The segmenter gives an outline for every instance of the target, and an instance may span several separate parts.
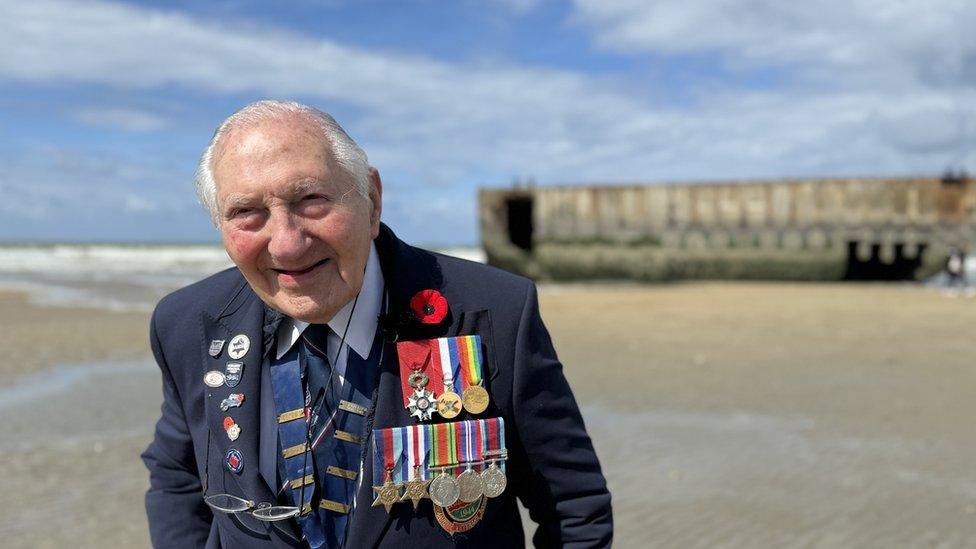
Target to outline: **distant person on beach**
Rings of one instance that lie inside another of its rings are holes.
[[[226,251],[237,266],[167,296],[156,307],[150,329],[151,347],[162,374],[163,404],[154,439],[142,456],[151,476],[145,503],[154,547],[227,547],[235,549],[274,547],[523,547],[525,543],[516,497],[539,525],[533,540],[537,546],[609,547],[613,532],[610,496],[596,455],[538,309],[536,287],[528,280],[487,266],[425,251],[402,242],[381,220],[383,183],[363,152],[330,115],[292,102],[262,101],[248,105],[221,123],[200,161],[196,178],[197,192],[221,234]]]
[[[965,245],[950,248],[946,263],[946,270],[948,277],[947,287],[952,288],[959,287],[964,289],[967,285],[965,267],[966,253],[967,249]]]

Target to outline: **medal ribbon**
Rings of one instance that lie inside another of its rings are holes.
[[[462,350],[462,362],[461,367],[462,389],[466,389],[471,386],[476,386],[481,384],[483,377],[483,362],[481,352],[480,336],[476,335],[459,337],[459,346]]]
[[[491,461],[495,461],[501,468],[504,472],[504,466],[505,460],[499,457],[499,452],[505,448],[504,429],[504,419],[500,417],[498,418],[491,418],[483,420],[486,426],[486,440],[485,447],[492,456],[486,458]]]
[[[419,470],[420,478],[424,480],[431,478],[431,476],[426,465],[429,450],[428,443],[428,432],[425,426],[420,426],[416,425],[412,426],[414,435],[414,450],[415,454],[414,461],[414,465],[419,466]]]
[[[405,448],[407,449],[406,460],[404,467],[407,471],[406,475],[412,477],[415,463],[416,426],[411,425],[405,428],[406,441]]]
[[[391,472],[395,467],[395,461],[394,452],[395,450],[394,443],[398,438],[395,439],[393,435],[393,429],[383,429],[383,444],[386,451],[383,463],[385,472]]]
[[[444,467],[458,464],[457,455],[457,436],[455,423],[441,423],[431,425],[435,434],[434,443],[434,459],[430,466],[439,467]]]
[[[442,467],[447,464],[448,459],[447,456],[448,451],[447,448],[448,441],[447,432],[447,424],[435,424],[431,425],[434,437],[433,439],[434,451],[434,461],[430,464],[436,467]]]
[[[409,471],[406,463],[407,459],[405,455],[401,461],[400,457],[409,447],[407,436],[408,427],[395,428],[393,433],[395,453],[397,457],[396,462],[399,466],[394,474],[394,482],[402,483],[409,480]]]
[[[374,430],[372,439],[373,441],[373,452],[374,462],[373,466],[374,478],[373,483],[375,487],[383,484],[385,480],[385,470],[384,466],[387,452],[387,448],[385,438],[383,434],[383,430]]]
[[[454,424],[459,427],[457,439],[458,454],[461,462],[465,462],[469,461],[469,448],[470,438],[468,428],[469,421],[459,422]]]
[[[471,421],[474,441],[472,444],[473,450],[472,460],[476,462],[475,465],[480,471],[484,464],[484,447],[483,449],[485,424],[484,420]]]
[[[505,442],[504,425],[504,420],[502,417],[494,418],[494,420],[497,424],[498,438],[498,443],[497,445],[499,450],[505,450],[506,448]],[[500,459],[499,466],[503,472],[505,469],[505,459]]]
[[[446,425],[449,439],[448,450],[449,465],[457,465],[459,461],[458,456],[456,443],[457,435],[457,423],[450,423]]]
[[[402,341],[397,343],[397,355],[399,364],[400,378],[404,408],[408,407],[409,398],[416,389],[409,384],[410,375],[418,371],[428,376],[429,382],[426,388],[436,393],[439,386],[440,388],[441,372],[439,359],[437,355],[438,347],[436,339],[415,341]]]
[[[442,392],[452,391],[458,393],[456,389],[458,382],[454,365],[458,363],[456,342],[454,338],[438,338],[439,355],[441,368],[443,377],[443,388]]]
[[[403,467],[397,467],[401,462],[400,457],[404,450],[405,445],[403,439],[402,428],[388,428],[373,430],[374,474],[374,485],[378,486],[385,483],[387,470],[391,472],[391,479],[396,483],[403,475]]]

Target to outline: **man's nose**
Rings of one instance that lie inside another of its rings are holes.
[[[267,226],[270,231],[268,250],[273,259],[279,262],[292,262],[300,258],[308,248],[307,236],[294,216],[287,212],[273,212]],[[289,263],[288,267],[298,266]]]

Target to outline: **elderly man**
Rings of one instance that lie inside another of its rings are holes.
[[[158,304],[151,324],[151,345],[162,374],[164,401],[154,440],[143,455],[152,483],[145,499],[153,545],[159,547],[482,547],[517,547],[525,543],[516,497],[539,525],[533,540],[537,546],[605,547],[613,536],[610,497],[596,456],[538,310],[536,290],[530,281],[489,267],[420,250],[403,243],[380,221],[382,189],[379,173],[368,165],[365,154],[330,116],[301,104],[262,100],[235,113],[219,127],[200,161],[196,188],[222,236],[226,251],[237,266],[169,295]]]

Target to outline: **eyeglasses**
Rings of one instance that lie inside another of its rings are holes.
[[[284,520],[298,515],[299,509],[294,506],[280,506],[265,502],[255,505],[254,501],[245,499],[229,494],[217,494],[204,497],[205,503],[212,509],[227,513],[239,513],[249,511],[254,518],[263,521],[270,522]]]

